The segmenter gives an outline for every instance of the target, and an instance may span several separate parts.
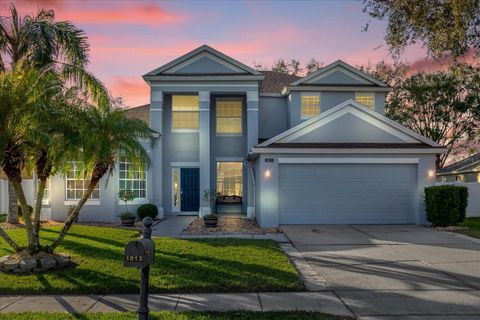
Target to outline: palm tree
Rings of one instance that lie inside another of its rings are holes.
[[[65,21],[56,22],[54,11],[41,9],[34,15],[19,16],[15,6],[10,5],[10,17],[0,18],[0,72],[20,74],[20,68],[27,68],[24,76],[33,74],[32,67],[42,70],[48,70],[49,75],[56,77],[56,84],[62,86],[68,83],[82,91],[63,89],[59,99],[50,96],[51,100],[45,103],[42,112],[43,121],[39,123],[38,119],[24,120],[33,116],[17,116],[17,122],[19,133],[29,129],[25,139],[18,139],[11,145],[6,144],[0,150],[3,154],[3,166],[17,197],[23,212],[28,212],[27,205],[21,186],[21,175],[17,172],[23,168],[28,159],[39,178],[35,208],[33,216],[25,215],[25,223],[29,241],[29,252],[36,252],[40,250],[39,236],[41,201],[47,180],[55,167],[54,163],[63,159],[56,154],[59,139],[77,136],[67,133],[72,131],[72,127],[59,125],[57,112],[67,119],[72,113],[63,113],[59,110],[64,106],[77,107],[70,101],[82,96],[83,101],[76,101],[80,107],[87,100],[93,101],[98,107],[107,108],[112,103],[109,94],[100,81],[87,71],[89,45],[84,31]],[[18,91],[19,97],[10,97],[18,104],[9,106],[11,114],[20,113],[39,96],[44,94],[40,91],[36,92],[33,86],[29,92],[33,96],[28,96]],[[70,146],[74,148],[76,143],[66,143],[63,147]],[[59,134],[59,128],[67,128],[65,132]],[[22,105],[24,99],[30,101]],[[10,68],[5,64],[10,61]],[[65,156],[64,150],[60,151]],[[21,125],[18,121],[24,121]]]
[[[49,249],[52,253],[63,239],[73,224],[79,218],[80,211],[85,203],[89,198],[103,176],[107,175],[107,180],[111,176],[115,169],[117,157],[120,151],[129,159],[134,161],[141,165],[149,165],[149,158],[147,153],[141,144],[140,139],[145,139],[153,143],[152,131],[148,127],[142,120],[127,118],[122,108],[110,107],[100,109],[92,107],[85,109],[82,115],[79,135],[81,140],[81,148],[79,148],[78,160],[82,167],[81,171],[89,174],[89,181],[87,189],[74,209],[70,212],[60,233]]]

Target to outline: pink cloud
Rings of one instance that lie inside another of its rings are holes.
[[[97,7],[93,8],[89,7],[85,1],[76,1],[69,2],[57,0],[37,0],[33,1],[16,1],[16,6],[21,12],[28,13],[36,12],[39,8],[50,9],[62,9],[55,12],[58,20],[69,20],[75,23],[94,24],[133,24],[153,26],[182,23],[188,20],[187,15],[184,13],[170,11],[156,4],[136,4],[132,5],[119,2],[111,2],[112,5],[107,7]],[[123,4],[120,6],[115,6],[119,3]]]
[[[127,107],[133,107],[141,105],[149,102],[149,88],[147,83],[140,77],[116,77],[107,85],[111,93],[114,97],[119,96],[125,98],[125,103]]]

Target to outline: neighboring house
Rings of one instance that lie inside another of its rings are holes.
[[[440,182],[480,182],[480,152],[469,157],[451,164],[442,168],[437,171],[437,181]]]
[[[117,194],[125,186],[133,188],[138,198],[132,209],[140,203],[149,202],[156,204],[162,215],[202,215],[212,210],[202,199],[205,190],[215,190],[226,196],[236,196],[221,199],[221,209],[234,198],[234,210],[255,218],[263,228],[283,224],[335,223],[416,224],[425,223],[423,188],[435,183],[435,155],[445,151],[441,146],[384,117],[385,95],[390,89],[383,83],[341,61],[337,61],[303,78],[274,72],[260,72],[209,47],[204,45],[142,76],[150,87],[150,104],[127,110],[127,115],[145,120],[158,135],[152,150],[146,143],[152,162],[147,172],[132,176],[127,174],[132,165],[120,158],[118,168],[108,185],[103,181],[81,213],[81,220],[113,221],[121,210]],[[48,202],[54,219],[63,219],[69,204],[81,195],[85,187],[72,172],[69,176],[55,176],[49,184]]]

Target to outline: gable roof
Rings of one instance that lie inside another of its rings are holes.
[[[169,70],[203,53],[207,53],[218,59],[229,64],[230,65],[241,73],[253,75],[262,75],[260,72],[236,60],[205,44],[177,58],[162,66],[151,71],[144,75],[144,79],[153,76],[172,74]]]
[[[438,170],[437,169],[437,174],[446,174],[462,172],[470,171],[477,168],[478,167],[480,167],[480,153],[478,153],[471,156],[461,160],[453,163]]]
[[[313,72],[305,77],[291,83],[290,86],[296,86],[306,84],[309,80],[320,77],[323,75],[336,68],[340,68],[345,70],[353,74],[371,85],[383,87],[388,87],[386,84],[355,68],[346,63],[341,60],[338,60],[334,62]]]
[[[260,93],[281,93],[284,87],[294,81],[301,79],[298,76],[279,72],[273,71],[260,71],[265,77],[263,81],[261,86]]]
[[[430,140],[399,124],[351,99],[350,99],[330,109],[301,123],[298,125],[270,139],[259,144],[256,148],[274,147],[280,143],[285,148],[290,142],[294,148],[294,140],[307,133],[309,127],[312,128],[320,127],[328,123],[342,114],[351,113],[358,113],[369,119],[381,124],[385,130],[389,130],[389,133],[401,138],[407,143],[413,143],[420,144],[426,148],[443,148],[440,145]],[[314,148],[318,148],[314,142],[310,147]],[[363,147],[357,144],[357,147]]]

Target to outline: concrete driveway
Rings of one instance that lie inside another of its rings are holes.
[[[480,243],[467,239],[462,236],[434,230],[420,226],[352,225],[331,226],[327,225],[290,225],[282,227],[293,244],[304,256],[318,274],[324,277],[330,290],[360,319],[480,319]]]

